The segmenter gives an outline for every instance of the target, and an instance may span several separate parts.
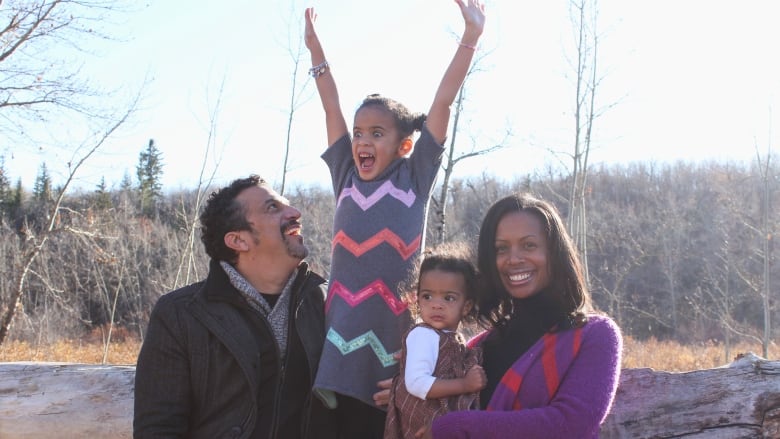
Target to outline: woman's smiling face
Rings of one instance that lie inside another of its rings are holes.
[[[502,217],[497,226],[495,246],[496,254],[496,267],[502,283],[512,297],[520,299],[530,297],[547,287],[550,281],[548,265],[548,245],[546,233],[539,218],[530,213],[519,211],[509,213]]]

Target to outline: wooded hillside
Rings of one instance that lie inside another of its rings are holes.
[[[638,164],[630,166],[593,168],[588,172],[587,227],[588,269],[596,306],[616,318],[625,333],[637,338],[673,339],[685,343],[718,340],[727,343],[736,338],[765,340],[765,315],[777,322],[778,313],[773,301],[764,302],[764,275],[768,273],[770,298],[777,297],[780,275],[771,243],[780,223],[780,183],[775,176],[768,184],[768,225],[763,225],[765,184],[758,170],[746,165],[711,163],[677,165]],[[22,299],[8,337],[38,341],[52,340],[60,337],[107,336],[109,326],[122,327],[121,335],[142,335],[152,306],[161,294],[203,277],[206,263],[195,222],[197,208],[208,192],[170,192],[155,199],[151,207],[130,184],[114,188],[100,187],[93,192],[75,193],[66,198],[49,239],[29,269]],[[555,203],[565,218],[569,210],[565,197],[568,179],[552,172],[524,176],[513,182],[497,181],[490,177],[452,180],[446,220],[446,239],[474,242],[484,213],[492,202],[512,191],[529,191]],[[38,242],[52,197],[40,192],[17,194],[6,183],[0,218],[0,309],[6,310],[25,258]],[[304,232],[311,251],[310,262],[319,270],[327,273],[334,200],[329,189],[314,187],[289,189],[285,195],[303,212]],[[435,244],[437,224],[429,222],[428,245]],[[439,207],[432,202],[430,219]],[[769,341],[776,332],[769,326]],[[769,175],[780,175],[776,166]]]

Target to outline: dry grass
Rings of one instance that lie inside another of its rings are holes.
[[[731,347],[728,360],[726,356],[725,349],[722,344],[711,342],[694,345],[684,345],[674,342],[651,339],[646,341],[637,341],[629,337],[624,337],[623,368],[639,368],[648,367],[653,369],[677,372],[718,367],[731,363],[738,354],[750,352],[762,357],[762,346],[758,343],[739,343]],[[768,359],[773,360],[780,360],[780,347],[774,343],[770,343]]]
[[[48,362],[61,362],[95,364],[101,364],[104,356],[104,344],[96,342],[87,342],[76,340],[65,340],[47,345],[32,345],[26,342],[7,342],[0,346],[0,362],[25,361]],[[106,363],[118,365],[134,365],[141,345],[140,341],[126,338],[124,341],[112,343],[109,347]]]
[[[723,346],[715,343],[707,343],[700,345],[682,345],[673,342],[652,340],[641,342],[626,336],[624,342],[623,367],[628,368],[650,367],[657,370],[676,371],[685,371],[717,367],[730,363],[738,353],[752,352],[761,356],[761,346],[756,343],[752,344],[742,343],[733,347],[730,354],[731,358],[726,360]],[[25,361],[52,362],[63,362],[101,364],[105,346],[99,342],[90,342],[78,341],[61,341],[54,344],[37,346],[24,342],[7,342],[0,346],[0,362]],[[126,337],[123,341],[111,343],[106,363],[120,365],[135,364],[141,341]],[[776,360],[780,359],[780,348],[773,343],[770,347],[769,359]]]

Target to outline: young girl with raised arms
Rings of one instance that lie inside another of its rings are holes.
[[[416,324],[408,331],[403,343],[400,372],[393,380],[385,429],[385,439],[413,439],[420,429],[429,425],[435,417],[449,412],[479,408],[478,392],[486,386],[486,374],[480,365],[481,349],[467,349],[462,336],[458,333],[462,321],[475,322],[477,314],[474,305],[476,301],[476,272],[464,244],[448,244],[426,254],[418,269],[416,284],[416,304],[417,318],[422,321]]]
[[[316,15],[312,7],[306,10],[305,43],[311,55],[313,77],[325,112],[328,148],[322,155],[330,170],[337,205],[334,218],[329,286],[326,308],[326,340],[314,386],[319,396],[331,407],[336,407],[343,437],[382,438],[386,412],[375,405],[374,396],[378,389],[377,383],[393,377],[398,372],[398,362],[392,355],[401,348],[401,335],[412,324],[409,313],[400,297],[399,284],[408,278],[424,245],[425,222],[429,200],[441,162],[450,116],[450,108],[465,78],[485,23],[484,6],[477,0],[455,0],[466,23],[461,39],[437,90],[427,115],[411,113],[405,106],[391,99],[377,95],[369,95],[355,112],[351,136],[341,109],[334,76],[314,27]],[[419,136],[415,144],[412,137],[419,131]]]

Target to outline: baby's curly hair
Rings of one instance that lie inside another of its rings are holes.
[[[419,283],[422,275],[429,271],[438,270],[462,275],[465,283],[465,299],[471,301],[473,305],[470,311],[463,319],[463,323],[472,324],[478,322],[477,295],[478,279],[472,253],[469,246],[462,242],[450,242],[425,250],[421,256],[420,260],[407,283],[408,287],[404,297],[414,318],[419,318],[419,310],[416,304],[416,298],[419,293]]]

